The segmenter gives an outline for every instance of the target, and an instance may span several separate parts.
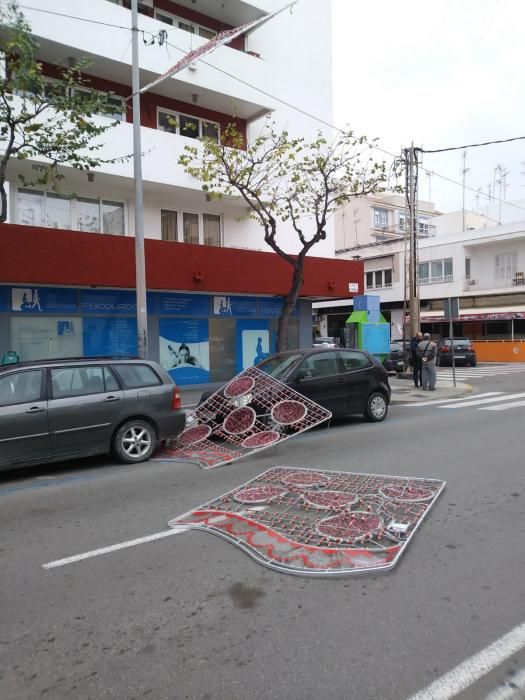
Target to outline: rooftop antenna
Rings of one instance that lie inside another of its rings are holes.
[[[466,228],[465,211],[465,201],[466,175],[470,170],[470,168],[466,168],[466,162],[467,150],[463,150],[463,167],[461,171],[462,175],[462,229],[464,232]]]
[[[478,188],[477,193],[475,196],[476,204],[476,209],[480,208],[479,207],[479,202],[480,196],[482,192],[482,188]]]
[[[428,171],[427,169],[426,174],[426,175],[428,179],[428,200],[431,205],[432,205],[432,189],[431,180],[433,175],[433,171]],[[525,161],[524,164],[525,166]]]

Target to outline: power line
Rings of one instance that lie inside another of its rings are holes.
[[[494,144],[498,144],[511,142],[519,140],[525,140],[525,136],[519,136],[521,137],[516,137],[505,139],[496,140],[479,143],[465,145],[461,146],[430,150],[419,148],[417,150],[423,153],[437,153],[467,149],[477,147],[485,146]]]
[[[81,21],[88,23],[114,28],[123,29],[129,31],[132,29],[128,26],[123,26],[101,21],[67,14],[35,7],[28,6],[22,5],[17,6],[22,9],[33,11],[56,16]],[[145,33],[151,34],[151,32],[147,32]]]

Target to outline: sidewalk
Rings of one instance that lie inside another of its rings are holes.
[[[430,392],[414,386],[413,382],[412,375],[405,375],[406,378],[389,377],[389,382],[392,389],[391,405],[400,404],[452,399],[467,396],[472,392],[472,387],[467,383],[457,382],[455,388],[451,382],[440,381],[439,376],[438,378],[435,391]]]
[[[469,395],[472,391],[472,387],[469,384],[458,382],[456,387],[454,388],[451,383],[438,380],[435,391],[431,392],[425,391],[414,387],[411,374],[406,374],[405,378],[389,377],[389,381],[392,391],[391,404],[410,403],[422,402],[434,400],[458,398]],[[204,388],[180,387],[181,400],[183,408],[193,408],[198,402],[204,390]],[[208,389],[215,390],[223,386],[223,382],[208,386]]]

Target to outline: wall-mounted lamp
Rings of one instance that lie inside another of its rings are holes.
[[[356,256],[352,256],[352,260],[356,261],[360,261],[361,260],[361,256],[359,255],[354,255]]]
[[[331,290],[335,289],[336,285],[337,284],[333,281],[328,281],[328,288]]]
[[[201,281],[204,279],[204,275],[202,271],[195,271],[193,275],[193,279],[196,281]]]
[[[74,68],[75,67],[77,62],[75,58],[73,57],[68,57],[67,60],[68,65],[70,68]]]
[[[199,96],[198,93],[193,93],[192,96],[192,101],[194,104],[198,103]]]
[[[92,183],[93,181],[94,183],[95,175],[95,174],[91,172],[88,172],[87,175],[88,182]]]

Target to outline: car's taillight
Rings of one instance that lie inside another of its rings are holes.
[[[177,386],[173,386],[172,401],[172,405],[171,407],[173,410],[182,408],[181,407],[181,401],[180,392]]]
[[[446,345],[442,346],[441,351],[441,352],[445,353],[449,352],[449,346]]]
[[[474,351],[474,347],[471,345],[467,347],[467,351],[469,352],[473,352]]]

